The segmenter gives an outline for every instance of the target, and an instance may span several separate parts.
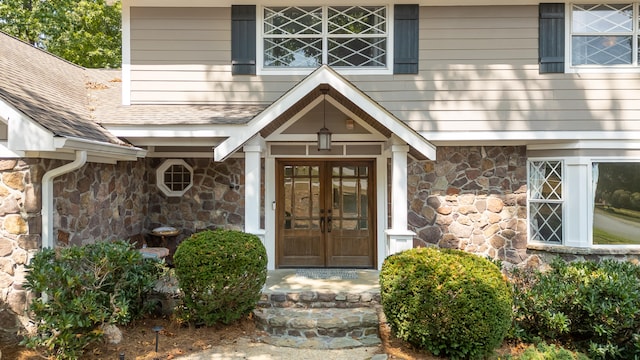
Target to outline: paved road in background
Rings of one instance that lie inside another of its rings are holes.
[[[632,243],[640,243],[640,222],[635,222],[628,220],[622,219],[618,217],[609,215],[608,213],[600,209],[596,208],[594,214],[594,227],[601,229],[611,234],[629,239],[633,239]]]

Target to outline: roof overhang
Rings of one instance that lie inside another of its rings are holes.
[[[53,133],[39,124],[31,118],[0,98],[0,120],[7,125],[7,141],[0,141],[0,153],[8,157],[26,157],[36,153],[38,157],[57,158],[59,153],[63,154],[80,150],[85,150],[90,158],[100,162],[133,161],[145,156],[146,150],[136,147],[90,140],[75,137],[63,136],[57,136]]]
[[[327,95],[332,97],[368,123],[378,131],[388,137],[394,134],[410,146],[410,154],[419,159],[435,159],[436,149],[434,145],[381,106],[343,77],[328,66],[324,65],[317,69],[250,121],[242,131],[234,136],[228,138],[217,146],[214,150],[214,161],[222,161],[238,150],[249,140],[259,133],[267,135],[283,124],[299,110],[321,95],[321,88],[328,90]]]

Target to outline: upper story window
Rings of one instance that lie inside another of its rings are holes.
[[[384,69],[388,67],[389,26],[387,6],[292,6],[290,7],[263,7],[261,33],[263,50],[262,68],[266,70],[279,69],[304,69],[315,68],[323,64],[338,68]]]
[[[638,30],[639,26],[638,3],[618,3],[616,4],[571,4],[571,19],[570,23],[571,65],[576,67],[593,66],[627,67],[632,66],[638,66]]]

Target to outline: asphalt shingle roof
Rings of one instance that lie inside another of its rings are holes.
[[[124,144],[122,142],[92,120],[89,105],[87,85],[88,81],[87,70],[41,50],[10,36],[0,32],[0,98],[4,100],[23,113],[57,136],[74,137],[116,144]]]
[[[126,106],[121,105],[121,98],[122,84],[120,78],[121,74],[120,70],[91,70],[91,74],[97,83],[92,92],[92,107],[95,120],[107,128],[112,125],[210,125],[245,124],[262,111],[269,105],[262,104],[214,104],[200,105],[170,104],[137,104]]]

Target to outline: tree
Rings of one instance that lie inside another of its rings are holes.
[[[38,0],[0,0],[0,30],[79,65],[92,68],[105,67],[119,67],[121,63],[121,1],[117,1],[112,5],[107,5],[105,0],[58,0],[54,1]]]

